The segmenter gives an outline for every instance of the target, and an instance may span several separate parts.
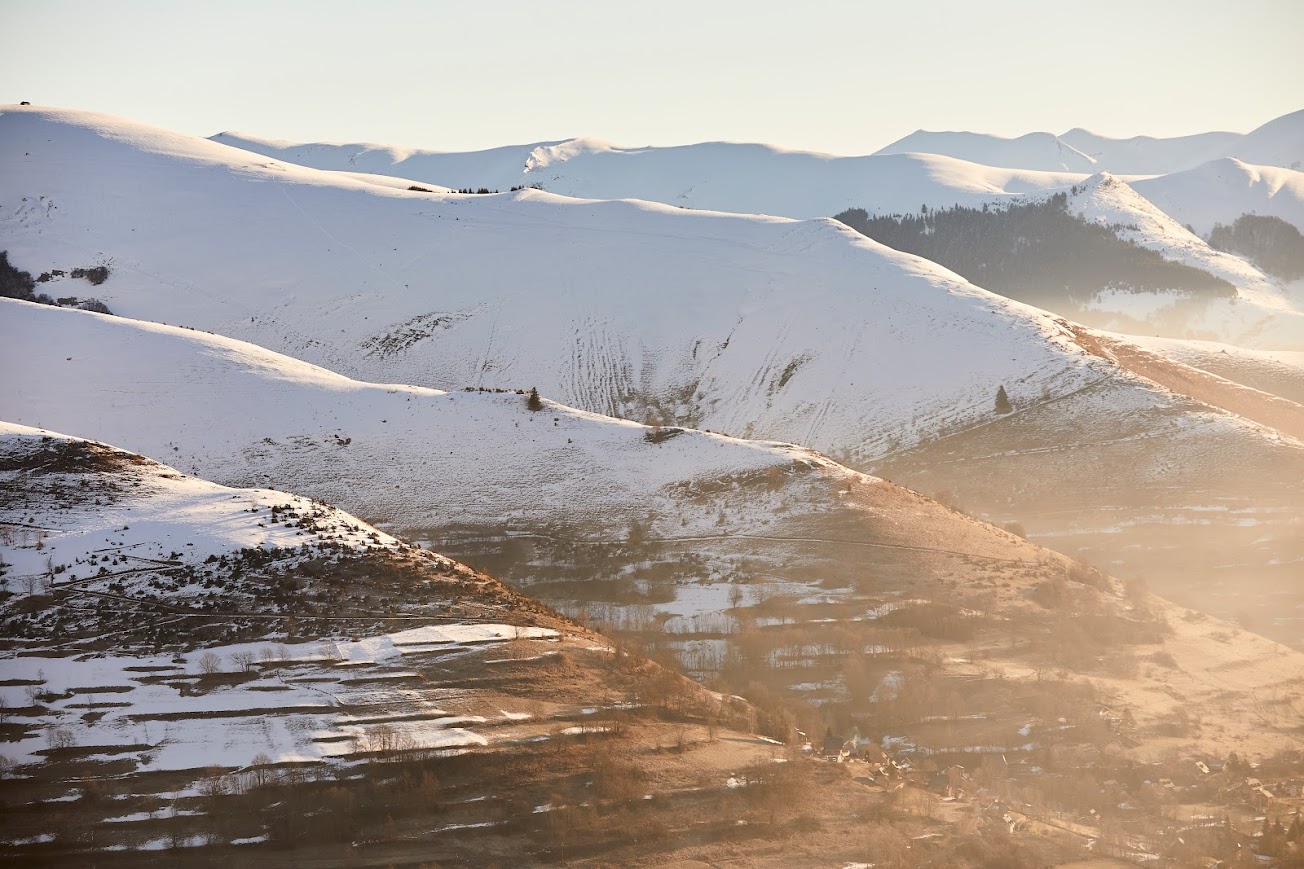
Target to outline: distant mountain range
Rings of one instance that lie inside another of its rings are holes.
[[[876,154],[929,153],[946,155],[995,166],[1016,166],[1028,169],[1087,172],[1108,171],[1117,174],[1153,175],[1180,172],[1219,158],[1236,158],[1247,163],[1299,169],[1304,168],[1304,109],[1272,120],[1246,134],[1215,132],[1169,138],[1137,137],[1119,139],[1101,136],[1079,128],[1060,135],[1038,132],[1010,139],[981,133],[917,131],[879,150]]]
[[[372,144],[304,144],[231,132],[214,135],[212,140],[312,168],[390,175],[448,187],[501,189],[537,184],[549,192],[585,198],[636,198],[693,208],[805,218],[828,216],[854,206],[880,213],[917,211],[922,203],[934,208],[997,201],[1007,196],[1065,188],[1101,171],[1124,176],[1181,223],[1191,223],[1204,234],[1215,220],[1227,223],[1246,211],[1277,215],[1304,229],[1304,188],[1299,171],[1304,155],[1304,115],[1303,111],[1281,117],[1246,135],[1215,133],[1172,139],[1109,140],[1079,131],[1065,135],[1086,147],[1100,147],[1100,159],[1090,158],[1051,134],[1039,133],[1012,140],[972,133],[916,133],[869,156],[844,157],[763,145],[721,142],[669,147],[623,147],[598,139],[579,139],[512,146],[477,152],[441,152]],[[1045,154],[1070,154],[1074,159],[1046,158]]]

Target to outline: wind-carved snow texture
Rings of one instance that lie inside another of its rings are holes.
[[[448,330],[456,323],[470,318],[473,314],[465,313],[446,314],[436,313],[429,313],[416,316],[403,323],[393,327],[383,333],[364,340],[361,345],[368,356],[375,355],[385,359],[408,349],[418,342],[431,338],[441,330]]]

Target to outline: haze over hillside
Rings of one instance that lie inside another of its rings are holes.
[[[1240,256],[1215,248],[1138,194],[1133,186],[1104,172],[1058,192],[1013,196],[991,208],[960,205],[917,212],[878,214],[855,208],[836,216],[868,236],[896,248],[928,257],[961,273],[979,285],[1092,326],[1145,335],[1217,340],[1252,347],[1286,349],[1304,348],[1304,294],[1281,275],[1271,275]],[[1304,248],[1269,251],[1280,259],[1304,257]]]
[[[1195,403],[1138,378],[1063,321],[974,287],[941,267],[863,240],[839,224],[693,212],[645,203],[576,201],[533,190],[497,196],[460,196],[378,187],[332,173],[265,161],[238,150],[104,116],[34,109],[5,111],[6,187],[20,195],[3,206],[11,261],[34,272],[111,260],[114,275],[98,290],[119,314],[193,326],[243,338],[362,379],[441,387],[539,388],[545,397],[606,415],[796,442],[932,493],[953,492],[970,508],[1004,521],[1055,515],[1037,529],[1104,563],[1179,578],[1115,532],[1117,521],[1102,511],[1138,480],[1171,478],[1171,485],[1131,493],[1128,523],[1187,513],[1192,503],[1217,494],[1285,523],[1299,494],[1287,482],[1300,445],[1197,403],[1221,399],[1204,389]],[[1189,526],[1172,532],[1209,564],[1230,560],[1218,537]],[[1253,564],[1282,563],[1272,543],[1263,544]],[[1059,455],[1058,477],[1029,469]],[[1003,388],[1016,413],[998,414],[995,396]],[[959,444],[965,453],[940,460],[936,450]],[[131,197],[106,197],[104,188],[126,186]]]
[[[1115,858],[1159,866],[1279,861],[1304,853],[1299,737],[1304,705],[1299,569],[1304,562],[1304,289],[1293,270],[1299,171],[1252,164],[1295,149],[1301,112],[1249,133],[1115,141],[1083,132],[1005,140],[971,134],[916,134],[997,164],[1011,153],[1035,168],[1003,169],[930,153],[845,158],[726,143],[632,150],[585,138],[461,155],[183,135],[107,115],[27,106],[0,108],[0,336],[10,369],[0,386],[0,796],[8,810],[0,861],[80,866],[118,851],[166,850],[163,863],[461,864],[1036,867]],[[1196,167],[1140,180],[1105,166],[1164,167]],[[1201,238],[1177,216],[1237,225]]]
[[[700,852],[702,831],[733,827],[738,809],[764,799],[756,830],[730,834],[731,850],[762,860],[775,819],[791,817],[796,793],[839,794],[818,818],[784,833],[784,847],[838,854],[839,845],[815,834],[826,824],[846,825],[842,806],[880,807],[898,825],[890,793],[909,787],[926,806],[938,800],[911,779],[912,757],[1000,752],[1014,759],[1013,781],[1057,806],[1073,798],[1023,767],[1028,761],[1062,754],[1061,768],[1073,770],[1084,752],[1109,763],[1160,765],[1172,746],[1207,752],[1280,750],[1298,713],[1299,654],[1149,596],[1034,546],[892,487],[844,474],[840,523],[853,520],[879,550],[866,577],[865,551],[841,553],[800,537],[753,561],[781,574],[814,571],[820,592],[801,602],[737,596],[730,619],[769,625],[726,632],[730,667],[822,700],[835,720],[872,714],[906,733],[865,782],[851,784],[840,768],[804,758],[789,712],[715,694],[620,651],[479,573],[410,547],[325,504],[281,492],[217,487],[132,454],[42,430],[0,424],[5,526],[20,569],[44,571],[0,609],[23,639],[0,693],[19,718],[3,723],[16,752],[6,795],[59,801],[94,838],[75,832],[65,813],[23,812],[12,818],[6,854],[58,863],[85,859],[86,851],[167,848],[217,856],[267,843],[308,855],[347,845],[373,855],[418,846],[422,857],[512,853],[529,859],[578,842],[616,854],[648,823],[661,832],[655,841],[634,843],[641,858]],[[681,612],[677,640],[696,669],[709,660],[724,614],[697,601]],[[582,823],[569,801],[584,796],[620,813],[621,825]],[[982,842],[982,834],[935,816],[929,826],[956,847]],[[629,540],[629,556],[664,558],[666,542]],[[1051,854],[1078,854],[1074,841],[1018,838]],[[69,616],[78,618],[78,637],[46,647]],[[576,575],[561,540],[546,563]],[[732,728],[758,726],[790,740],[758,737]],[[1147,833],[1127,847],[1143,854],[1157,846]],[[1202,705],[1196,723],[1173,694]],[[892,539],[933,540],[942,546],[894,545]],[[1091,673],[1091,683],[1072,684],[1069,672]],[[539,813],[559,814],[564,834]],[[1236,710],[1255,700],[1253,721]],[[696,567],[715,566],[721,548]]]
[[[2,682],[5,796],[19,811],[8,818],[0,855],[21,862],[84,862],[88,852],[172,850],[192,854],[275,841],[279,848],[349,847],[360,832],[379,840],[381,829],[438,811],[449,831],[481,827],[478,803],[523,786],[558,788],[560,776],[498,778],[493,752],[525,762],[541,741],[572,764],[589,761],[570,747],[586,734],[604,732],[623,708],[661,709],[663,702],[713,718],[713,727],[748,726],[748,704],[722,698],[641,658],[619,661],[607,641],[482,573],[401,541],[321,501],[269,489],[232,489],[196,479],[138,455],[54,432],[0,423],[0,519],[5,557],[0,611],[8,653]],[[471,785],[481,793],[459,807],[457,770],[429,769],[435,758],[474,750]],[[738,746],[733,763],[767,758],[773,743],[725,729]],[[424,854],[440,854],[443,829],[426,826]],[[344,770],[333,791],[309,794],[314,780]],[[653,712],[640,730],[642,740],[666,737]],[[397,769],[405,775],[402,786],[377,789],[372,785]],[[72,804],[57,814],[40,810],[44,800]],[[340,795],[362,787],[366,809]],[[481,846],[457,835],[457,854]],[[623,727],[640,713],[620,713]]]

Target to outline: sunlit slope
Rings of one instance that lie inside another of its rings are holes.
[[[664,748],[702,715],[712,716],[732,759],[772,766],[774,745],[727,728],[755,726],[761,711],[610,650],[606,640],[549,612],[489,577],[405,544],[322,502],[268,489],[229,489],[198,480],[137,455],[46,431],[0,424],[0,506],[10,529],[8,549],[24,570],[54,568],[53,584],[13,576],[2,608],[10,643],[23,649],[5,671],[10,779],[49,802],[78,801],[81,814],[99,824],[94,846],[108,850],[165,848],[178,820],[212,816],[184,800],[218,798],[216,783],[241,782],[238,798],[283,783],[281,767],[340,777],[394,769],[427,750],[452,750],[488,793],[468,798],[442,780],[441,822],[462,854],[483,800],[520,781],[494,775],[616,730],[631,737],[614,744],[634,759],[684,755]],[[1038,752],[1108,749],[1130,760],[1154,762],[1174,752],[1259,757],[1291,746],[1300,715],[1300,656],[1276,644],[1161,600],[893,487],[848,474],[838,482],[840,507],[823,511],[825,534],[860,529],[837,556],[820,540],[791,538],[748,560],[781,574],[805,574],[806,598],[794,600],[803,582],[771,576],[739,584],[745,605],[731,613],[749,628],[699,641],[690,630],[660,638],[732,646],[735,660],[775,659],[757,673],[777,690],[825,699],[888,719],[895,742],[920,749],[1005,754],[1016,764]],[[903,527],[929,526],[972,550],[866,547]],[[275,835],[276,809],[293,791],[284,786],[261,816],[224,829],[222,839],[254,843]],[[60,819],[33,812],[16,815],[8,846],[28,844]],[[631,799],[674,800],[677,789],[650,775]],[[706,771],[722,794],[737,781],[718,760]],[[725,616],[690,598],[675,604],[683,615]],[[1126,735],[1100,716],[1101,707],[1130,719]],[[110,797],[85,798],[92,781],[115,788]],[[526,816],[548,796],[516,802]],[[787,593],[746,600],[759,590],[778,587]],[[903,499],[915,502],[913,522],[899,508]],[[713,756],[689,749],[694,768]]]
[[[1254,351],[1212,342],[1127,336],[1125,340],[1151,351],[1193,367],[1270,394],[1276,395],[1299,404],[1304,404],[1304,351]]]
[[[1190,266],[1227,281],[1237,289],[1233,297],[1192,298],[1181,290],[1138,292],[1125,288],[1103,287],[1096,298],[1084,304],[1058,306],[1042,300],[1038,303],[1088,325],[1134,334],[1215,340],[1252,348],[1291,350],[1304,349],[1304,294],[1287,283],[1269,275],[1241,257],[1216,250],[1138,193],[1135,186],[1104,172],[1070,188],[1067,208],[1089,222],[1115,227],[1120,237],[1156,252],[1168,260]]]
[[[447,153],[365,144],[300,144],[223,132],[212,140],[300,165],[327,170],[366,171],[457,187],[487,187],[501,190],[534,185],[561,195],[600,199],[637,198],[690,208],[811,218],[832,215],[855,205],[883,211],[915,212],[922,204],[972,204],[1025,192],[1065,186],[1083,177],[1077,173],[998,168],[932,154],[844,157],[757,144],[718,142],[669,147],[629,148],[594,139],[580,139],[460,153]]]
[[[1304,143],[1292,159],[1276,163],[1260,158],[1287,159],[1290,147],[1244,147],[1225,157],[1224,152],[1236,134],[1205,134],[1162,141],[1146,137],[1115,141],[1077,130],[1058,138],[1040,133],[1008,141],[966,133],[915,134],[876,155],[848,157],[789,150],[769,145],[722,142],[670,147],[629,148],[592,138],[451,153],[369,144],[295,143],[235,133],[221,133],[212,140],[276,159],[313,168],[416,179],[423,185],[502,189],[534,185],[561,195],[606,199],[637,198],[691,208],[809,218],[832,215],[856,206],[877,215],[1002,202],[1020,195],[1065,189],[1103,171],[1120,176],[1180,224],[1206,236],[1215,223],[1229,224],[1242,214],[1274,215],[1304,229],[1304,186],[1299,165]],[[959,147],[965,141],[988,142],[986,147]],[[1265,125],[1264,141],[1271,140],[1271,125]]]
[[[519,393],[444,393],[426,388],[364,384],[246,344],[196,331],[18,302],[3,302],[0,338],[29,363],[26,375],[6,383],[0,402],[6,415],[24,424],[88,431],[136,450],[169,456],[180,468],[230,484],[280,485],[404,527],[427,529],[438,539],[559,528],[567,535],[609,542],[637,533],[657,538],[853,539],[866,531],[842,513],[846,491],[866,487],[870,541],[995,554],[1010,545],[1011,537],[800,449],[609,420],[551,404],[533,412]],[[1300,511],[1297,480],[1304,476],[1304,446],[1286,435],[1214,408],[1221,394],[1211,386],[1194,401],[1123,370],[1124,360],[1085,330],[1066,323],[1060,327],[1110,372],[1071,395],[1025,403],[963,432],[883,457],[851,456],[859,464],[1002,521],[1019,520],[1037,535],[1073,529],[1078,538],[1063,547],[1124,568],[1142,554],[1128,547],[1119,527],[1162,520],[1191,557],[1206,549],[1242,563],[1279,563]],[[1255,517],[1257,545],[1235,550],[1226,548],[1206,523],[1238,528],[1248,509]],[[1234,397],[1271,425],[1273,408],[1246,391]],[[1176,364],[1164,378],[1189,377],[1194,370]],[[1210,514],[1207,503],[1229,505]]]
[[[1301,604],[1295,579],[1304,560],[1304,539],[1300,533],[1304,507],[1298,483],[1304,476],[1304,444],[1299,439],[1304,412],[1300,405],[1143,351],[1121,338],[1105,339],[1075,326],[1084,347],[1167,389],[1167,399],[1138,391],[1129,395],[1098,386],[1085,388],[1070,401],[1021,407],[995,422],[868,464],[873,472],[929,492],[944,490],[962,506],[993,518],[1020,520],[1039,543],[1089,560],[1123,576],[1147,579],[1155,589],[1181,602],[1232,618],[1238,612],[1255,614],[1257,629],[1285,642],[1304,643],[1282,603]],[[1215,407],[1247,415],[1239,418],[1216,413]]]
[[[531,412],[525,395],[514,393],[448,393],[421,387],[361,383],[242,342],[202,332],[13,301],[0,301],[0,332],[7,349],[27,361],[27,375],[4,381],[0,408],[14,422],[62,430],[86,431],[140,453],[166,456],[182,469],[230,485],[279,485],[405,526],[500,524],[513,518],[536,523],[563,514],[570,523],[623,528],[672,486],[731,475],[785,474],[793,468],[831,463],[804,450],[693,432],[658,434],[641,425],[599,417],[549,403]]]
[[[1242,214],[1279,217],[1304,232],[1304,172],[1294,169],[1252,164],[1233,158],[1225,158],[1206,163],[1182,172],[1131,181],[1134,188],[1179,223],[1193,227],[1200,234],[1207,235],[1216,223],[1230,225]]]
[[[1080,352],[1046,315],[978,289],[937,265],[878,246],[831,221],[797,221],[696,212],[639,202],[589,202],[529,190],[512,196],[456,196],[378,188],[325,172],[258,163],[247,153],[116,119],[54,110],[6,110],[0,117],[3,242],[16,266],[34,272],[102,261],[111,263],[111,277],[97,292],[118,314],[210,329],[371,381],[398,381],[442,388],[537,386],[546,397],[595,412],[798,442],[823,450],[885,450],[984,420],[999,386],[1018,399],[1070,392],[1095,378],[1096,362]],[[69,292],[57,281],[47,291]]]
[[[471,748],[550,738],[581,708],[618,701],[638,678],[611,671],[607,641],[481,572],[399,540],[322,501],[271,489],[222,487],[125,450],[49,431],[0,422],[0,516],[3,520],[6,591],[0,605],[9,657],[0,696],[19,715],[7,717],[6,756],[23,778],[36,777],[51,792],[56,783],[85,785],[93,774],[131,777],[138,794],[181,789],[175,776],[159,784],[160,773],[266,764],[363,761],[382,750]],[[718,704],[718,698],[647,663],[641,672],[666,678],[702,700]],[[84,765],[73,775],[63,766],[71,754]]]

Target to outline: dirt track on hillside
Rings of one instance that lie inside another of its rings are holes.
[[[1081,347],[1094,355],[1113,361],[1125,369],[1175,392],[1216,408],[1222,409],[1280,432],[1298,440],[1304,441],[1304,406],[1289,400],[1268,394],[1149,352],[1127,342],[1101,335],[1072,324],[1065,323]]]

